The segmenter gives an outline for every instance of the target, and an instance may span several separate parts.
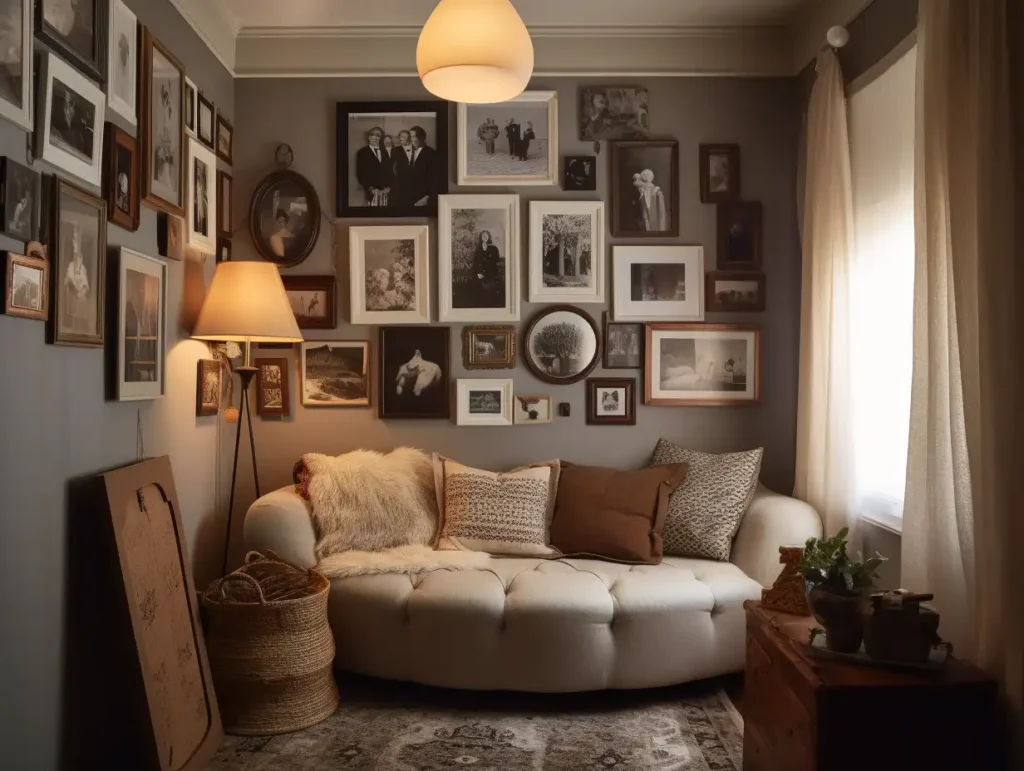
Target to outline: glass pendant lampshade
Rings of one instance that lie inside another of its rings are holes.
[[[417,65],[420,78],[425,88],[438,97],[454,102],[483,104],[505,101],[521,94],[531,78],[534,64],[534,52],[531,39],[524,23],[509,0],[440,0],[421,32],[417,48]]]

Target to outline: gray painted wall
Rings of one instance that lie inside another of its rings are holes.
[[[91,705],[69,704],[66,699],[66,660],[83,641],[79,638],[67,639],[68,583],[87,585],[93,576],[71,573],[67,567],[79,542],[69,542],[69,516],[75,513],[67,491],[68,480],[136,460],[136,415],[141,415],[147,455],[170,454],[176,476],[184,524],[193,553],[199,531],[210,531],[210,548],[198,555],[197,574],[211,577],[219,538],[215,520],[218,469],[217,418],[194,418],[195,360],[208,356],[204,345],[188,340],[182,322],[202,299],[204,279],[212,275],[213,262],[168,262],[168,327],[171,337],[166,370],[166,398],[153,402],[105,402],[104,354],[101,350],[46,345],[44,323],[0,315],[0,346],[4,363],[0,389],[3,428],[0,437],[0,573],[0,617],[4,618],[0,644],[0,687],[7,716],[0,724],[4,768],[41,770],[71,767],[72,758],[60,759],[62,734],[92,711],[103,711],[102,693],[93,693]],[[233,79],[167,0],[126,0],[129,6],[183,62],[190,77],[229,117],[234,113]],[[155,211],[142,207],[140,228],[134,234],[108,223],[108,243],[157,256]],[[26,163],[26,134],[6,122],[0,122],[0,153]],[[0,236],[0,249],[24,252],[24,244]],[[38,161],[33,168],[47,174],[55,170]],[[121,121],[111,111],[107,119]],[[96,619],[100,632],[105,620]]]

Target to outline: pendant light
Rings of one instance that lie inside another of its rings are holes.
[[[417,68],[424,87],[434,95],[450,101],[474,104],[502,102],[520,95],[526,87],[532,75],[534,63],[533,45],[525,25],[509,0],[440,0],[420,33],[417,48]]]

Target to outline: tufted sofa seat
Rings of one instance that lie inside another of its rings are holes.
[[[810,506],[760,488],[734,542],[732,563],[667,556],[659,566],[633,566],[588,559],[491,558],[485,569],[432,572],[413,576],[394,574],[333,579],[328,612],[337,647],[336,664],[339,669],[388,678],[456,688],[559,692],[663,686],[739,671],[744,664],[744,600],[759,599],[762,584],[769,585],[778,573],[778,547],[821,535],[820,519]],[[245,524],[246,548],[271,548],[290,562],[313,567],[315,538],[306,502],[288,487],[266,495],[250,507]]]

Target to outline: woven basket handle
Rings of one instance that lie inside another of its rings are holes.
[[[247,565],[260,561],[272,561],[281,562],[285,564],[289,564],[284,561],[272,550],[266,549],[262,551],[251,550],[245,555],[244,564]]]
[[[220,583],[221,600],[226,600],[225,586],[230,582],[242,581],[255,587],[258,595],[260,604],[262,605],[266,604],[266,600],[259,582],[251,576],[243,572],[234,572],[223,578]]]

